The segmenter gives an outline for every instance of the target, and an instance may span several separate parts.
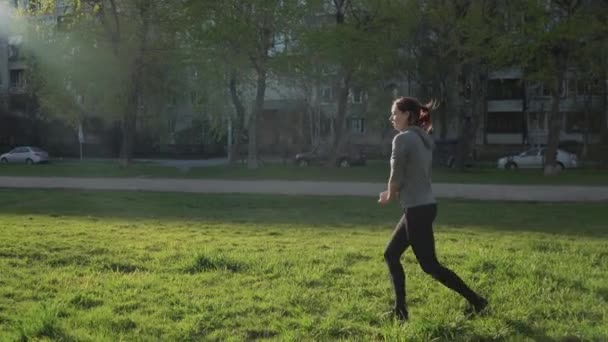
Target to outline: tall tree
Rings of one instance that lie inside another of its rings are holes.
[[[588,2],[577,0],[559,0],[548,2],[541,2],[534,0],[516,0],[505,3],[508,13],[513,19],[513,25],[508,32],[496,39],[496,49],[503,58],[511,65],[519,65],[523,67],[526,79],[541,82],[549,90],[552,99],[551,110],[549,114],[547,148],[545,154],[544,175],[556,175],[560,170],[556,159],[563,119],[563,115],[560,111],[560,104],[568,71],[580,68],[585,62],[576,51],[601,38],[599,34],[588,22],[593,16]]]
[[[372,2],[349,0],[334,0],[330,1],[312,1],[309,8],[312,24],[301,35],[301,58],[310,60],[308,66],[312,73],[318,75],[316,80],[320,83],[331,84],[335,111],[332,116],[333,132],[331,144],[332,156],[327,165],[337,165],[337,161],[346,144],[347,139],[346,122],[350,109],[349,100],[354,88],[367,85],[376,85],[380,79],[386,80],[390,76],[389,65],[395,66],[396,48],[393,39],[389,40],[398,20],[393,9],[399,4],[391,2]],[[318,69],[325,69],[321,73]]]
[[[201,47],[212,49],[211,53],[223,60],[227,86],[236,111],[236,118],[232,121],[235,134],[234,148],[238,149],[241,135],[239,131],[244,130],[245,113],[249,98],[246,93],[250,79],[253,91],[253,108],[249,111],[247,119],[248,153],[248,168],[258,168],[257,129],[257,121],[263,112],[267,83],[272,74],[276,57],[282,53],[283,39],[297,19],[298,2],[292,1],[266,0],[245,1],[241,0],[230,0],[228,1],[190,1],[187,6],[192,20],[188,29]],[[204,14],[207,20],[197,24],[197,14]]]
[[[150,51],[163,37],[163,24],[167,16],[175,13],[174,5],[163,2],[152,2],[144,0],[76,0],[69,2],[67,7],[63,6],[64,2],[56,0],[39,1],[40,6],[33,8],[30,17],[33,28],[30,42],[37,60],[45,72],[44,80],[43,101],[47,107],[57,107],[58,99],[65,99],[59,102],[74,109],[74,117],[82,116],[84,111],[108,113],[117,112],[122,125],[121,161],[123,165],[128,165],[132,157],[137,117],[142,108],[145,75]],[[58,20],[50,24],[42,19],[50,17]]]
[[[420,97],[432,97],[440,102],[436,123],[437,131],[441,139],[446,138],[449,121],[456,122],[458,129],[458,149],[456,155],[456,166],[464,168],[466,159],[471,155],[477,138],[477,134],[485,115],[485,83],[488,68],[487,43],[491,39],[490,22],[494,14],[496,4],[492,1],[480,0],[459,0],[455,1],[436,1],[431,5],[424,1],[411,1],[411,19],[415,24],[408,27],[410,38],[404,44],[405,49],[410,52],[410,74],[420,86]]]

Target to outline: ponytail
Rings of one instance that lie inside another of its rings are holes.
[[[429,134],[432,134],[433,130],[432,122],[430,112],[438,107],[438,103],[435,99],[424,105],[422,105],[417,99],[409,97],[399,97],[394,103],[401,112],[410,112],[409,120],[409,124],[413,126],[418,126]]]
[[[430,112],[438,107],[436,100],[432,100],[424,105],[420,106],[420,111],[419,126],[425,131],[429,134],[433,134],[433,127]]]

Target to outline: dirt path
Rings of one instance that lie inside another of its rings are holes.
[[[107,178],[38,177],[0,177],[0,188],[67,189],[147,191],[186,192],[201,193],[245,193],[303,195],[350,196],[375,196],[386,187],[383,183],[296,181],[259,181],[225,180],[175,179]],[[435,195],[440,198],[456,198],[486,200],[540,201],[546,202],[583,201],[608,201],[608,187],[562,186],[534,186],[478,184],[455,184],[440,183],[432,185]]]

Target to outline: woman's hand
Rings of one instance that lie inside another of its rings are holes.
[[[388,190],[380,193],[379,196],[378,203],[380,203],[382,205],[388,204],[390,201],[389,191]]]

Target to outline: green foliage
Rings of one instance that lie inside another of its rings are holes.
[[[109,121],[121,120],[136,112],[146,129],[169,141],[183,109],[175,104],[188,103],[197,120],[206,120],[218,138],[225,133],[226,117],[235,112],[226,87],[232,75],[237,77],[239,93],[249,114],[257,86],[254,77],[265,73],[285,85],[303,89],[305,100],[312,104],[312,90],[321,85],[337,86],[342,77],[348,75],[351,86],[366,89],[373,107],[366,114],[376,126],[384,127],[386,110],[377,109],[392,95],[385,87],[392,79],[414,80],[422,89],[414,96],[440,99],[444,113],[458,113],[474,68],[484,70],[506,66],[521,66],[527,79],[555,84],[557,70],[563,66],[555,58],[556,53],[567,57],[567,66],[581,69],[587,79],[599,78],[606,68],[608,10],[604,1],[585,2],[576,0],[554,1],[552,6],[538,0],[378,1],[349,0],[327,1],[229,0],[225,1],[191,0],[174,2],[130,0],[70,0],[67,7],[58,6],[59,0],[42,0],[20,12],[30,25],[21,28],[35,59],[30,62],[32,93],[38,96],[44,111],[76,124],[84,114],[102,117]],[[134,81],[137,70],[142,71],[142,89],[137,105],[128,102],[135,89]],[[114,16],[113,2],[121,11]],[[59,21],[50,20],[58,14]]]
[[[27,45],[36,61],[31,71],[34,76],[43,108],[54,116],[65,117],[68,121],[77,122],[84,113],[94,113],[103,116],[114,115],[109,119],[120,119],[120,109],[124,106],[125,94],[128,90],[128,73],[131,49],[125,49],[123,56],[114,53],[109,39],[104,37],[105,33],[99,23],[94,11],[89,7],[77,7],[63,16],[64,26],[57,26],[44,20],[44,16],[49,11],[53,13],[57,10],[55,1],[46,1],[37,13],[30,13],[27,35]]]
[[[24,30],[26,45],[33,57],[29,67],[33,82],[31,86],[39,97],[44,111],[51,116],[62,118],[75,125],[85,116],[95,116],[109,122],[123,120],[137,111],[151,129],[162,127],[166,121],[162,116],[168,111],[168,106],[173,100],[172,94],[180,93],[190,85],[183,81],[186,70],[183,66],[183,60],[176,58],[174,40],[169,30],[170,18],[176,14],[173,7],[163,2],[144,2],[133,0],[119,0],[115,2],[119,8],[120,13],[115,13],[111,1],[74,1],[71,7],[58,6],[58,1],[45,0],[40,7],[23,14],[27,21]],[[142,89],[138,106],[132,107],[133,90],[136,86],[134,76],[139,67],[143,70]],[[157,96],[162,93],[169,96]]]
[[[564,69],[584,68],[593,63],[581,53],[589,49],[599,52],[597,43],[606,42],[605,36],[606,28],[601,22],[601,18],[606,15],[608,8],[600,3],[585,4],[578,0],[556,1],[549,5],[542,2],[529,0],[506,1],[500,9],[509,16],[500,24],[500,18],[494,21],[495,38],[492,47],[495,52],[492,56],[498,64],[518,65],[524,69],[526,78],[547,83],[554,87],[557,76]],[[561,58],[564,62],[559,64]]]

